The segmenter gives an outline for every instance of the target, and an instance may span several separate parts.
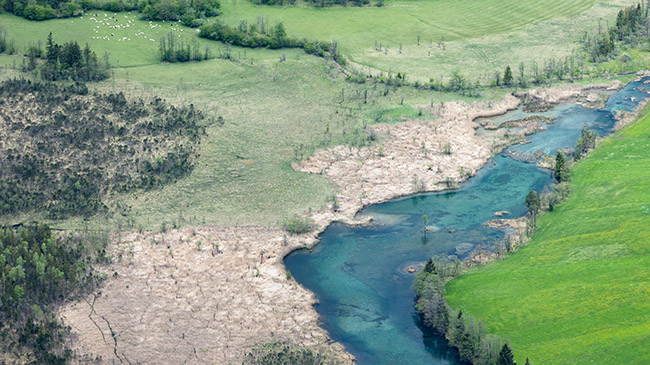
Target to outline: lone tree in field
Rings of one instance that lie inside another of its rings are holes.
[[[500,352],[497,361],[497,365],[515,365],[515,363],[512,351],[507,343],[505,343]]]
[[[568,180],[568,170],[566,166],[565,161],[564,154],[560,151],[558,151],[556,157],[556,162],[554,172],[555,179],[557,183],[560,183]]]
[[[505,70],[503,78],[503,84],[506,86],[511,86],[513,83],[513,77],[511,67],[508,65]]]

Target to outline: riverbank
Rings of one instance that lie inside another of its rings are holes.
[[[339,189],[339,210],[325,209],[309,213],[319,227],[309,235],[291,236],[280,230],[255,227],[195,227],[161,233],[131,232],[116,237],[111,249],[115,258],[113,265],[105,269],[109,277],[101,295],[64,308],[63,315],[77,337],[72,346],[79,352],[99,354],[106,361],[127,357],[131,361],[159,361],[182,360],[230,363],[237,362],[250,347],[259,342],[284,341],[317,347],[338,354],[342,362],[353,361],[340,344],[331,344],[326,332],[318,326],[318,317],[313,307],[316,297],[287,277],[282,258],[295,249],[316,245],[320,233],[333,221],[354,222],[355,214],[365,206],[419,192],[447,189],[470,176],[513,139],[479,138],[474,133],[474,118],[501,114],[518,106],[518,99],[508,96],[499,102],[471,104],[453,102],[434,107],[422,106],[437,119],[431,123],[413,121],[392,125],[378,125],[374,131],[381,137],[380,145],[359,149],[337,147],[316,153],[312,158],[294,167],[301,171],[322,174],[333,180]],[[559,100],[564,100],[551,91],[545,91]],[[575,95],[575,92],[562,91],[561,95]],[[444,150],[449,143],[450,154]]]
[[[640,120],[599,143],[597,148],[577,164],[572,172],[570,197],[562,206],[540,216],[538,222],[540,227],[529,244],[507,259],[479,268],[451,281],[447,286],[447,299],[452,307],[481,319],[492,333],[509,337],[516,361],[523,362],[526,356],[534,363],[647,363],[647,325],[650,321],[650,309],[646,287],[649,265],[647,217],[649,213],[650,197],[647,192],[648,170],[647,136],[650,131],[650,118],[645,114]]]

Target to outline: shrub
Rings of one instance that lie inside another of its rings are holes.
[[[286,220],[283,224],[283,229],[288,232],[294,234],[301,234],[308,233],[312,231],[316,228],[316,224],[312,219],[308,218],[303,218],[296,215],[290,219]]]
[[[274,342],[274,343],[257,344],[244,358],[243,364],[248,365],[264,365],[287,364],[315,365],[326,364],[336,364],[337,362],[325,353],[319,350],[304,348],[291,344]]]
[[[23,11],[23,16],[28,19],[33,20],[37,20],[39,21],[54,18],[55,14],[53,9],[49,6],[33,5],[27,5]]]

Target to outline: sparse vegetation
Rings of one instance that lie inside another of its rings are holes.
[[[112,94],[90,93],[85,85],[77,84],[66,86],[15,79],[0,84],[1,121],[6,140],[11,142],[0,153],[0,213],[4,215],[34,210],[47,212],[49,217],[58,219],[76,215],[89,216],[105,210],[104,196],[112,192],[124,192],[136,189],[152,189],[185,176],[193,168],[198,144],[204,132],[204,114],[191,106],[177,108],[158,98],[146,102],[142,99],[128,101],[122,93]]]
[[[246,354],[243,363],[245,365],[264,365],[287,364],[315,365],[326,364],[337,364],[338,362],[329,355],[321,350],[308,348],[293,344],[278,342],[257,344],[250,352]]]

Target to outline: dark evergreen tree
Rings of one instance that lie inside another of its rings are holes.
[[[563,182],[568,180],[568,170],[565,164],[565,160],[564,155],[561,151],[558,151],[556,157],[556,162],[554,170],[554,174],[556,182],[558,183]]]
[[[434,263],[432,258],[430,258],[425,265],[424,270],[427,273],[437,274],[436,272],[435,263]]]
[[[511,86],[513,83],[513,77],[511,67],[508,65],[505,70],[503,78],[503,84],[507,86]]]
[[[499,354],[499,356],[497,360],[497,365],[515,365],[514,357],[512,351],[507,343],[505,343],[502,348]]]
[[[595,148],[597,136],[597,132],[593,131],[590,131],[588,126],[589,125],[585,124],[581,132],[581,136],[578,140],[576,144],[576,152],[575,159],[578,160],[583,157],[587,155],[588,151]]]
[[[108,77],[108,65],[101,65],[98,61],[95,52],[91,51],[87,43],[83,52],[76,41],[71,41],[66,43],[61,46],[54,42],[50,31],[47,39],[46,46],[46,61],[40,69],[42,78],[49,81],[65,80],[70,79],[76,81],[99,81]]]

